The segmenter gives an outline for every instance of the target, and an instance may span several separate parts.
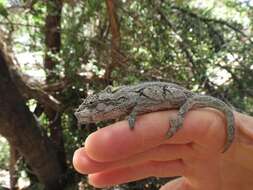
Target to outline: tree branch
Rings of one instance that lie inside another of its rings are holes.
[[[40,82],[33,78],[19,72],[19,70],[16,65],[15,66],[10,55],[5,54],[6,59],[8,63],[7,65],[12,78],[23,97],[27,99],[35,99],[42,104],[47,107],[49,107],[55,110],[60,110],[61,105],[59,101],[51,95],[44,91]],[[0,39],[0,48],[4,48],[3,44]],[[5,47],[5,52],[7,52],[6,48]]]

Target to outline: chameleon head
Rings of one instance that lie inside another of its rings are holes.
[[[97,101],[98,98],[96,94],[88,96],[78,108],[75,112],[74,114],[76,117],[79,123],[83,124],[84,123],[88,123],[93,122],[93,112],[95,112],[95,105]]]
[[[112,91],[108,91],[108,88],[99,93],[88,96],[75,112],[75,115],[78,120],[78,122],[82,124],[86,123],[90,123],[100,121],[111,119],[113,119],[122,115],[123,115],[124,111],[119,111],[121,110],[125,110],[125,107],[126,108],[124,104],[125,100],[121,97],[117,97],[117,94],[113,93]]]

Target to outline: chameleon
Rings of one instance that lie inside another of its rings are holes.
[[[174,109],[178,109],[178,113],[177,116],[169,120],[170,127],[166,135],[170,139],[178,130],[182,128],[184,118],[187,112],[193,109],[207,107],[211,107],[224,113],[226,120],[226,131],[227,135],[225,144],[223,148],[223,152],[227,151],[233,142],[235,134],[235,122],[232,108],[219,99],[208,95],[197,94],[181,86],[174,83],[162,82],[156,81],[158,82],[143,82],[135,85],[125,86],[119,86],[117,89],[110,86],[99,92],[88,96],[77,109],[74,114],[77,119],[79,124],[91,123],[128,116],[129,127],[133,129],[136,121],[136,117],[143,114],[158,111]]]

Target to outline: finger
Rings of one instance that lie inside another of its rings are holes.
[[[166,140],[165,135],[168,129],[168,125],[169,121],[168,116],[165,112],[157,112],[152,114],[152,118],[149,114],[139,117],[136,122],[134,130],[130,130],[127,121],[121,121],[99,130],[92,134],[86,139],[85,144],[86,149],[89,155],[96,160],[106,161],[117,160],[129,157],[130,155],[141,152],[161,144]]]
[[[220,184],[213,183],[213,181],[208,182],[210,183],[201,184],[203,185],[194,182],[185,177],[181,177],[179,178],[178,178],[169,182],[160,188],[159,190],[204,190],[220,190],[221,188]]]
[[[109,161],[118,160],[129,157],[131,155],[145,151],[153,147],[163,144],[167,141],[165,135],[169,127],[169,119],[176,116],[175,111],[165,111],[163,112],[156,112],[144,115],[139,117],[135,125],[134,131],[130,130],[126,121],[122,121],[101,129],[89,136],[86,140],[85,145],[87,152],[91,158],[100,161]],[[225,122],[220,113],[209,109],[197,109],[189,112],[186,116],[183,128],[176,133],[167,143],[172,143],[181,144],[194,142],[197,146],[192,147],[196,149],[200,149],[204,148],[209,151],[220,151],[225,141]]]
[[[91,174],[88,176],[89,180],[89,183],[95,187],[100,187],[113,186],[113,185],[125,183],[153,176],[162,177],[178,176],[183,174],[184,169],[184,165],[180,160],[176,160],[174,161],[159,162],[155,161],[147,162],[139,165],[131,166],[114,170]]]
[[[80,173],[84,174],[93,173],[99,171],[106,170],[106,169],[111,167],[111,162],[102,163],[91,159],[87,154],[85,148],[78,148],[80,149],[76,150],[73,156],[73,165],[75,169],[76,170]]]
[[[176,145],[164,144],[146,151],[134,155],[126,159],[109,162],[99,162],[90,158],[87,153],[85,149],[86,148],[81,148],[76,151],[75,152],[73,158],[73,164],[76,170],[81,173],[84,174],[93,173],[111,169],[121,168],[142,163],[149,161],[164,161],[175,160],[188,157],[190,156],[192,157],[194,153],[192,150],[191,146],[187,145]]]
[[[193,189],[189,183],[190,182],[186,179],[188,178],[182,177],[175,179],[168,183],[162,186],[159,190],[193,190]]]

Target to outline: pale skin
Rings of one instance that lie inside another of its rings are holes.
[[[231,147],[225,153],[221,153],[226,139],[226,121],[223,114],[215,110],[206,108],[193,110],[187,113],[183,126],[171,139],[166,139],[165,135],[169,127],[169,119],[176,116],[176,111],[171,111],[155,112],[138,117],[134,130],[130,130],[127,121],[118,122],[97,131],[89,136],[85,142],[85,148],[81,148],[76,151],[73,158],[73,164],[76,170],[83,174],[88,174],[90,184],[99,188],[125,183],[153,176],[158,177],[164,177],[183,176],[175,180],[169,182],[160,188],[160,190],[245,190],[252,190],[253,184],[253,117],[248,116],[234,111],[236,134],[235,139]]]

